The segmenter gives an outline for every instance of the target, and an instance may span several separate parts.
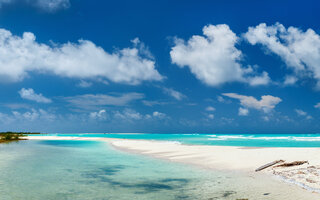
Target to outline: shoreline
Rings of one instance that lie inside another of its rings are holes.
[[[251,176],[267,176],[271,178],[277,179],[285,184],[294,184],[300,188],[313,192],[320,193],[320,160],[317,155],[320,155],[320,148],[309,147],[305,148],[301,147],[297,148],[291,147],[260,147],[251,148],[231,146],[188,145],[167,141],[142,140],[107,138],[81,137],[43,136],[29,136],[26,138],[33,140],[80,140],[103,141],[107,142],[115,148],[121,151],[142,155],[164,160],[192,165],[211,170],[215,170],[242,173]],[[255,172],[255,169],[265,164],[280,159],[290,162],[301,160],[306,160],[310,163],[297,166],[280,168],[274,168],[270,167],[260,172]]]

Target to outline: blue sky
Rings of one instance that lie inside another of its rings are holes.
[[[55,132],[115,132],[202,133],[320,133],[320,46],[319,12],[320,4],[316,1],[256,1],[250,0],[200,1],[122,1],[46,0],[0,0],[0,118],[1,130]]]

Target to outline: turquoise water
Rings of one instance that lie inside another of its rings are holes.
[[[47,134],[50,135],[65,136],[88,137],[107,137],[112,138],[135,139],[162,140],[179,142],[185,144],[210,145],[235,146],[264,147],[320,147],[320,134],[297,134],[293,135],[279,134],[240,134],[238,135],[234,134],[230,135],[218,134]]]
[[[217,173],[213,174],[204,173],[202,170],[195,170],[183,165],[165,162],[119,152],[114,150],[104,142],[86,141],[23,141],[18,143],[0,144],[0,200],[27,199],[34,200],[93,199],[164,199],[205,199],[208,197],[226,197],[234,194],[234,191],[229,191],[219,187],[219,182],[226,178]],[[215,190],[203,190],[203,188],[215,188]]]
[[[251,176],[208,170],[185,165],[151,158],[139,155],[126,153],[113,149],[108,143],[97,141],[61,140],[57,141],[45,140],[29,140],[6,144],[0,144],[0,200],[120,200],[124,199],[131,200],[180,200],[239,199],[316,199],[320,196],[314,197],[312,193],[307,193],[302,190],[297,190],[296,186],[285,185],[277,181],[265,179],[258,174]],[[130,137],[139,137],[134,134]]]

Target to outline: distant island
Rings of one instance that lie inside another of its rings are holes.
[[[11,132],[7,131],[9,132],[0,132],[0,143],[6,143],[16,141],[23,140],[27,140],[26,137],[27,135],[32,134],[40,134],[42,133],[32,132]]]

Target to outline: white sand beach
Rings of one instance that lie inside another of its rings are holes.
[[[210,169],[226,171],[236,171],[246,173],[250,176],[259,176],[262,174],[277,178],[281,181],[293,183],[307,190],[320,193],[320,161],[319,157],[320,153],[320,148],[264,148],[224,146],[190,145],[184,145],[174,142],[156,141],[101,138],[67,137],[43,136],[29,136],[28,139],[56,139],[91,140],[102,140],[110,143],[117,149],[132,153],[136,153],[170,161],[184,163]],[[267,163],[281,159],[287,162],[298,161],[308,161],[308,163],[299,166],[289,167],[279,167],[275,168],[271,167],[256,173],[255,169]]]

